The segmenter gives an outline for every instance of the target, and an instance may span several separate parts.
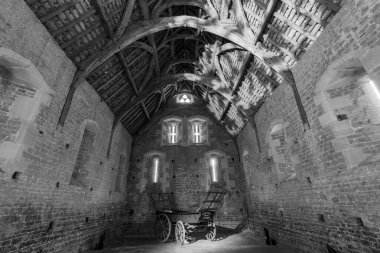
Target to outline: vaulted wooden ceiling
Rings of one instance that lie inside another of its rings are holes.
[[[343,4],[344,0],[192,0],[33,0],[25,0],[62,49],[78,68],[65,105],[64,110],[70,106],[70,97],[85,78],[114,113],[116,121],[120,121],[131,134],[135,134],[162,108],[180,91],[187,90],[196,96],[197,100],[205,104],[231,135],[236,135],[247,122],[247,117],[255,113],[265,100],[281,82],[292,83],[292,77],[289,70],[317,39],[326,26]]]

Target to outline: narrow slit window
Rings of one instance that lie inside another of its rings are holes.
[[[159,168],[159,159],[160,158],[157,157],[153,158],[153,183],[157,183],[158,182]]]
[[[216,157],[212,157],[210,161],[211,165],[212,181],[213,182],[217,182],[217,165],[218,167],[217,159]]]

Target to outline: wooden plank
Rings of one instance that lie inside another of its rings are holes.
[[[295,47],[300,48],[304,50],[303,46],[300,45],[303,43],[304,39],[303,40],[298,42],[293,39],[289,37],[284,33],[277,29],[277,28],[270,24],[268,24],[268,29],[269,29],[281,37],[285,40],[289,42],[295,46]]]
[[[318,2],[323,5],[324,5],[330,9],[336,12],[338,12],[340,10],[340,6],[339,6],[335,4],[330,0],[315,0]]]
[[[120,76],[123,74],[123,70],[121,70],[116,73],[118,74],[116,74],[103,84],[95,90],[99,93],[99,91],[103,89],[114,81]]]
[[[55,37],[60,34],[74,26],[78,23],[82,21],[87,18],[88,18],[96,13],[96,11],[95,10],[91,10],[89,11],[83,15],[76,19],[75,19],[69,23],[62,27],[52,32],[51,33],[52,36]],[[97,23],[93,24],[96,25],[96,24]]]
[[[114,98],[115,97],[119,95],[121,91],[125,89],[128,86],[124,84],[126,83],[123,84],[115,91],[108,97],[103,101],[108,104],[108,102]]]
[[[78,34],[74,37],[64,43],[59,46],[63,49],[64,49],[81,38],[85,36],[95,30],[98,29],[99,25],[100,27],[101,25],[100,23],[96,23],[92,28],[88,29],[83,32]]]
[[[327,25],[327,21],[322,19],[319,17],[309,12],[302,7],[296,4],[290,0],[280,0],[285,4],[286,4],[297,11],[298,12],[308,17],[314,21],[318,23],[322,26],[324,27]]]
[[[93,0],[95,8],[98,13],[98,15],[105,29],[111,38],[113,35],[113,29],[111,25],[109,24],[108,20],[107,15],[103,7],[101,0]]]
[[[243,61],[243,63],[239,71],[239,75],[237,80],[232,90],[231,91],[231,96],[235,96],[235,95],[237,91],[241,85],[242,81],[243,81],[248,69],[252,59],[252,54],[249,54]],[[220,121],[223,121],[227,113],[231,106],[231,102],[229,101],[222,114],[221,113]]]
[[[57,15],[61,13],[72,6],[73,6],[79,2],[79,0],[73,0],[69,2],[68,2],[57,8],[53,10],[53,11],[46,15],[42,17],[39,17],[41,23],[43,23],[47,21]]]
[[[276,6],[277,6],[278,2],[278,0],[270,0],[268,3],[268,5],[265,10],[265,15],[264,13],[263,21],[259,30],[258,30],[253,43],[256,44],[260,39],[260,38],[263,34],[271,18]]]
[[[314,35],[304,30],[288,20],[283,16],[280,13],[276,12],[273,15],[277,18],[279,19],[290,27],[302,34],[310,40],[315,42],[317,39]]]
[[[128,3],[124,10],[123,15],[120,22],[118,27],[117,27],[115,35],[114,34],[114,39],[116,39],[120,38],[123,34],[130,21],[132,14],[136,1],[137,0],[128,0]]]
[[[268,36],[266,39],[266,40],[274,46],[281,50],[282,52],[291,57],[294,61],[298,61],[298,57],[291,52],[286,48],[285,47],[278,44],[278,43]]]
[[[86,44],[85,44],[81,47],[72,52],[69,56],[70,58],[73,57],[77,56],[77,55],[86,50],[87,50],[100,41],[108,36],[108,35],[104,33],[102,34],[101,34],[90,42]]]
[[[144,102],[141,102],[141,106],[145,115],[146,116],[148,120],[150,120],[150,116],[145,106]]]
[[[133,78],[131,74],[127,63],[121,52],[118,52],[117,55],[122,65],[127,76],[127,79],[132,87],[136,95],[137,93],[138,95],[138,91],[137,89]]]

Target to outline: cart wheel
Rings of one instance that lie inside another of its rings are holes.
[[[216,235],[216,228],[215,224],[212,224],[212,226],[208,228],[208,231],[206,235],[206,239],[209,241],[213,241],[215,239]]]
[[[171,222],[168,216],[169,215],[163,214],[162,213],[157,215],[154,225],[154,235],[157,240],[161,242],[166,242],[169,238],[171,233],[172,227]]]
[[[186,237],[186,233],[184,225],[182,221],[177,221],[175,229],[175,237],[178,244],[183,245],[185,242]]]

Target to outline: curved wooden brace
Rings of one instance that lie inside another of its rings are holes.
[[[203,39],[198,37],[194,35],[184,34],[177,34],[175,35],[174,35],[161,42],[159,46],[157,48],[158,51],[164,47],[167,43],[173,40],[185,39],[186,40],[195,40],[200,42],[204,44],[207,44]]]
[[[152,54],[154,53],[154,49],[152,47],[145,43],[143,42],[137,41],[128,46],[130,48],[134,48],[132,47],[139,48],[140,48],[150,53],[151,54]]]
[[[279,73],[289,83],[294,82],[294,80],[287,65],[277,56],[271,52],[265,51],[257,46],[252,44],[250,40],[244,36],[239,28],[230,24],[226,25],[226,22],[216,21],[210,21],[195,17],[189,16],[176,16],[174,17],[168,17],[151,20],[142,21],[129,26],[120,40],[103,51],[99,54],[92,57],[87,60],[81,65],[87,74],[103,63],[119,51],[139,39],[151,34],[167,29],[178,27],[189,27],[206,31],[227,39],[233,42],[249,51],[265,63],[275,71]]]
[[[168,72],[173,65],[175,65],[183,63],[188,64],[192,64],[197,66],[197,60],[195,59],[179,59],[172,61],[167,65],[163,71],[163,74],[166,75],[167,75]]]
[[[206,86],[214,90],[225,98],[242,111],[243,115],[246,116],[248,112],[247,111],[248,108],[246,109],[239,105],[238,99],[231,96],[229,88],[217,78],[210,76],[204,76],[198,75],[191,73],[182,73],[179,74],[161,77],[155,78],[151,80],[144,90],[135,98],[129,101],[118,110],[115,115],[115,120],[118,121],[122,119],[130,109],[137,105],[146,99],[146,97],[155,92],[168,85],[184,80],[192,81]]]
[[[273,52],[268,52],[251,43],[250,39],[248,38],[242,33],[240,28],[233,25],[233,24],[220,21],[212,21],[190,16],[177,16],[173,17],[168,17],[151,20],[145,20],[128,26],[123,35],[119,40],[105,49],[105,50],[83,62],[77,72],[76,77],[70,88],[70,91],[66,99],[64,106],[63,114],[65,114],[64,109],[70,107],[72,96],[78,86],[84,81],[86,76],[110,58],[116,53],[140,39],[146,36],[160,31],[177,27],[189,27],[206,31],[227,39],[235,43],[250,52],[265,63],[269,67],[279,74],[284,80],[290,84],[294,84],[294,79],[287,65],[277,56]],[[63,126],[66,117],[64,116],[59,119],[59,124]]]
[[[158,18],[161,12],[171,7],[176,6],[193,6],[198,7],[202,9],[207,13],[209,14],[211,18],[216,19],[218,18],[218,14],[213,7],[208,5],[209,4],[205,4],[203,0],[189,0],[191,1],[185,0],[176,0],[174,1],[170,0],[166,0],[165,2],[161,4],[158,8],[153,11],[152,16],[154,18]]]

